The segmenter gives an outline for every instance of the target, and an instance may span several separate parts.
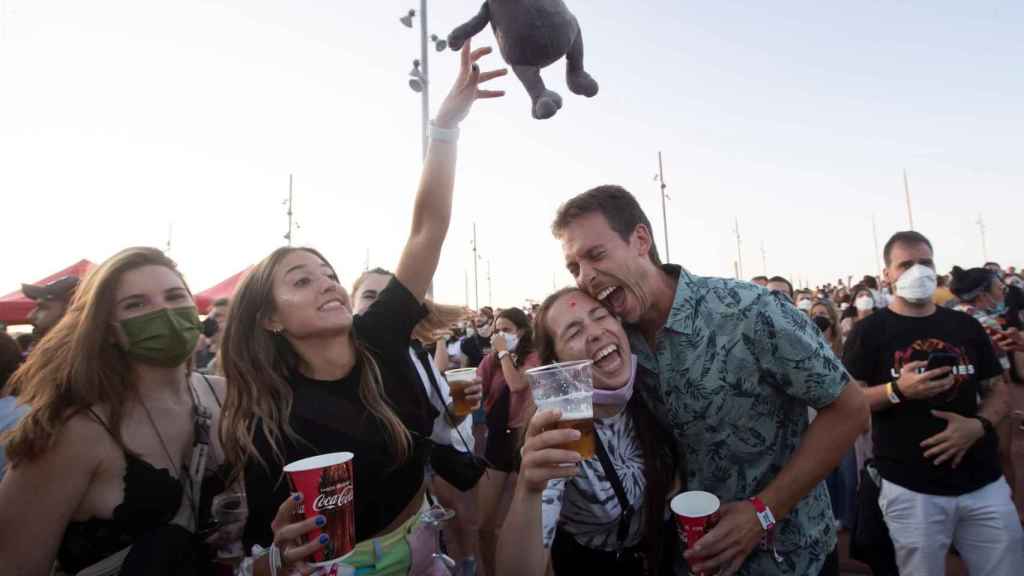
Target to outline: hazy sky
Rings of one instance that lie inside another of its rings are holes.
[[[597,184],[619,183],[634,191],[654,223],[659,247],[664,243],[656,173],[658,149],[664,152],[671,259],[700,274],[732,275],[736,251],[733,220],[739,218],[744,276],[763,273],[762,242],[767,252],[767,272],[813,283],[876,271],[871,220],[876,215],[880,242],[907,223],[901,170],[908,170],[916,228],[934,239],[939,266],[980,265],[983,256],[977,217],[984,216],[990,258],[1021,265],[1019,222],[1024,211],[1023,113],[1024,5],[1016,2],[730,2],[569,0],[584,30],[587,67],[601,85],[600,95],[588,101],[565,90],[563,60],[544,71],[544,78],[566,101],[554,120],[533,121],[526,93],[513,76],[497,81],[510,93],[504,100],[480,102],[463,126],[453,220],[436,279],[437,299],[465,303],[466,276],[473,299],[472,226],[477,222],[480,248],[480,304],[488,303],[488,260],[495,305],[517,304],[571,281],[548,227],[558,203]],[[264,256],[283,242],[288,173],[295,177],[296,241],[325,251],[349,286],[366,264],[393,268],[406,238],[420,164],[419,97],[406,87],[419,33],[402,27],[397,19],[418,1],[116,0],[3,0],[0,24],[0,210],[5,242],[0,261],[0,294],[85,257],[98,262],[124,246],[165,244],[173,221],[172,251],[195,290],[201,290]],[[430,30],[444,36],[478,9],[480,0],[443,0],[430,6]],[[456,71],[457,57],[432,52],[432,110],[436,110]],[[489,28],[476,43],[494,42]]]

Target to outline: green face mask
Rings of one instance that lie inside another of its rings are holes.
[[[121,320],[119,324],[127,340],[125,351],[130,357],[146,363],[169,367],[177,366],[185,362],[193,352],[197,344],[201,327],[196,307],[189,306],[171,309],[165,308],[138,316]]]

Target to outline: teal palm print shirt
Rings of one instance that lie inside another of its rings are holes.
[[[658,333],[654,352],[636,329],[629,329],[630,343],[639,360],[638,388],[665,430],[670,430],[686,461],[688,490],[705,490],[718,496],[723,503],[746,500],[766,488],[793,456],[808,425],[808,406],[819,410],[837,400],[850,377],[806,314],[793,307],[783,296],[751,284],[726,279],[697,277],[677,266],[666,265],[664,270],[679,279],[668,321]],[[769,553],[757,547],[743,566],[739,574],[817,574],[836,543],[834,519],[824,483],[819,483],[776,528],[776,548],[783,560],[776,562]]]

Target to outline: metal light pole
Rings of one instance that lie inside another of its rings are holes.
[[[908,220],[910,228],[910,230],[914,230],[914,226],[912,212],[912,207],[907,174],[905,168],[903,172],[905,191],[905,195],[906,199]]]
[[[737,255],[738,257],[736,263],[737,279],[741,279],[743,276],[743,265],[742,261],[741,238],[739,228],[738,217],[735,218],[735,228],[734,230],[736,238],[737,248]]]
[[[983,255],[983,261],[988,262],[989,258],[987,249],[986,228],[981,214],[979,214],[978,219],[976,223],[979,228],[981,240]]]
[[[473,226],[473,235],[472,246],[474,270],[474,282],[475,304],[475,310],[479,311],[480,307],[479,302],[478,262],[479,259],[477,241],[476,224],[474,221]]]
[[[493,302],[492,283],[491,270],[491,262],[489,258],[487,261],[487,273],[488,295],[488,305],[493,307],[494,303]]]
[[[763,240],[761,243],[761,250],[763,269],[763,274],[767,277],[768,271],[767,273],[768,267],[767,268],[766,250],[764,242]]]
[[[881,266],[879,245],[878,242],[878,236],[877,231],[876,218],[874,214],[872,214],[872,225],[874,244],[874,250],[876,262],[876,271],[880,271],[882,270]]]
[[[665,261],[666,263],[670,262],[668,233],[667,228],[667,221],[666,200],[668,197],[666,193],[666,185],[664,179],[663,171],[662,152],[658,151],[658,157],[659,173],[655,176],[655,180],[659,182],[660,186],[661,202],[663,215],[664,237]]]
[[[428,129],[430,109],[429,100],[429,91],[430,87],[427,21],[427,0],[420,0],[419,18],[420,34],[420,56],[419,60],[414,60],[409,82],[410,89],[421,94],[421,118],[420,125],[421,147],[421,157],[425,162],[429,144]],[[410,9],[407,14],[398,19],[407,28],[413,28],[413,19],[416,15],[415,9]],[[447,47],[447,42],[432,34],[429,39],[434,42],[436,50],[440,52]],[[433,284],[432,279],[426,294],[428,298],[433,298]]]
[[[293,227],[293,179],[292,174],[289,174],[289,193],[288,198],[286,201],[287,208],[288,230],[287,234],[283,237],[286,239],[288,247],[292,245]]]

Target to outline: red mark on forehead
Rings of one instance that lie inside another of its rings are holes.
[[[570,302],[570,307],[574,308],[575,307],[577,303],[575,300],[576,299],[571,299]]]

